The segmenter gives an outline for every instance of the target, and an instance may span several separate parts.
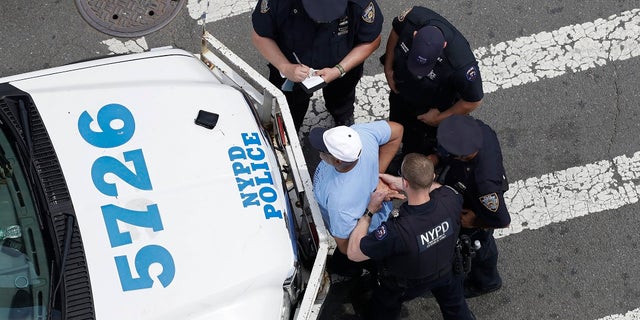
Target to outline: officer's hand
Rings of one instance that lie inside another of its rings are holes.
[[[317,75],[321,76],[324,80],[324,82],[329,83],[340,77],[340,72],[341,71],[334,67],[332,68],[325,68],[316,71],[316,75]]]
[[[392,190],[390,189],[387,193],[386,197],[385,197],[384,201],[391,201],[395,199],[404,200],[406,199],[406,196],[402,193],[398,192],[400,191]]]
[[[390,188],[397,191],[401,191],[402,190],[402,186],[401,177],[398,177],[387,174],[379,174],[380,181],[381,181],[386,184]]]
[[[461,215],[461,226],[465,228],[475,228],[476,226],[476,222],[475,224],[476,217],[475,213],[471,210],[467,209],[463,209]]]
[[[385,71],[385,76],[390,90],[397,94],[399,92],[397,89],[395,81],[393,77],[393,71],[388,71],[390,72]]]
[[[382,206],[382,203],[389,192],[389,190],[375,190],[371,195],[370,200],[367,207],[371,212],[376,212],[380,210]]]
[[[438,126],[439,122],[440,122],[439,118],[440,112],[437,108],[432,108],[426,113],[422,114],[417,117],[417,119],[423,122],[428,125],[433,126]]]
[[[287,65],[283,73],[287,79],[288,79],[294,82],[301,82],[307,78],[308,77],[311,70],[308,66],[301,64],[291,64]]]

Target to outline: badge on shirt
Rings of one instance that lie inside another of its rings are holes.
[[[377,240],[381,240],[385,238],[387,234],[386,226],[383,222],[374,232],[374,234]]]
[[[489,210],[495,213],[498,210],[499,206],[499,198],[496,192],[479,197],[480,202]]]
[[[472,81],[476,80],[478,73],[478,72],[475,66],[471,66],[467,71],[466,74],[466,78],[467,80],[472,82]]]
[[[260,8],[260,12],[263,13],[263,14],[268,12],[270,8],[269,5],[269,0],[262,0]]]
[[[373,3],[371,2],[370,2],[363,12],[362,17],[363,21],[367,22],[368,23],[373,23],[375,19],[375,8]]]
[[[406,9],[397,17],[399,22],[403,22],[406,17],[406,15],[412,10],[412,6],[411,8]]]

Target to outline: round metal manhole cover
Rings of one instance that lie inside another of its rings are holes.
[[[139,37],[156,31],[168,24],[179,12],[187,0],[76,0],[75,3],[81,15],[91,26],[100,31],[107,34],[118,37]]]

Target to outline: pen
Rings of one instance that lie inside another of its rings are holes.
[[[300,60],[296,54],[297,53],[293,52],[293,55],[296,60],[298,64],[302,65],[301,61]]]

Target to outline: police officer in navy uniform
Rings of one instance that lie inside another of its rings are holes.
[[[269,63],[269,80],[284,91],[297,131],[302,125],[312,94],[304,91],[300,82],[313,73],[322,77],[327,84],[322,90],[326,107],[337,125],[352,125],[355,97],[355,88],[363,73],[363,62],[380,46],[383,15],[375,0],[259,0],[252,15],[253,28],[252,39],[255,46]],[[294,83],[292,88],[282,87],[287,79]]]
[[[382,191],[374,192],[366,210],[358,222],[349,239],[348,248],[348,257],[356,262],[372,259],[378,262],[378,284],[374,287],[372,297],[364,318],[386,320],[399,318],[402,302],[415,298],[430,290],[440,306],[444,319],[475,319],[464,298],[461,278],[453,272],[452,267],[456,242],[460,228],[460,213],[463,201],[462,196],[452,188],[434,183],[434,171],[433,164],[426,156],[416,153],[407,154],[401,166],[402,178],[384,174],[380,176],[393,190],[404,190],[408,200],[400,206],[397,216],[391,217],[373,232],[366,234],[373,214],[380,208],[380,203],[388,195]]]
[[[407,10],[394,19],[386,47],[386,52],[381,60],[384,65],[384,71],[390,90],[390,112],[389,119],[400,123],[405,127],[402,152],[406,154],[412,152],[419,152],[427,155],[435,152],[436,144],[436,128],[441,121],[452,114],[468,114],[480,105],[483,97],[482,81],[478,64],[465,37],[446,19],[432,10],[422,7],[416,6]]]
[[[471,269],[465,280],[465,296],[469,298],[497,290],[502,286],[502,280],[497,269],[498,251],[493,234],[494,228],[505,228],[509,226],[511,219],[504,200],[504,192],[508,190],[508,183],[504,169],[501,148],[496,133],[487,125],[481,121],[467,115],[453,115],[442,121],[437,130],[438,147],[441,164],[444,168],[438,180],[448,185],[454,186],[464,195],[464,204],[461,217],[462,228],[461,234],[469,235],[472,243],[478,240],[481,246],[477,251],[471,263]]]

